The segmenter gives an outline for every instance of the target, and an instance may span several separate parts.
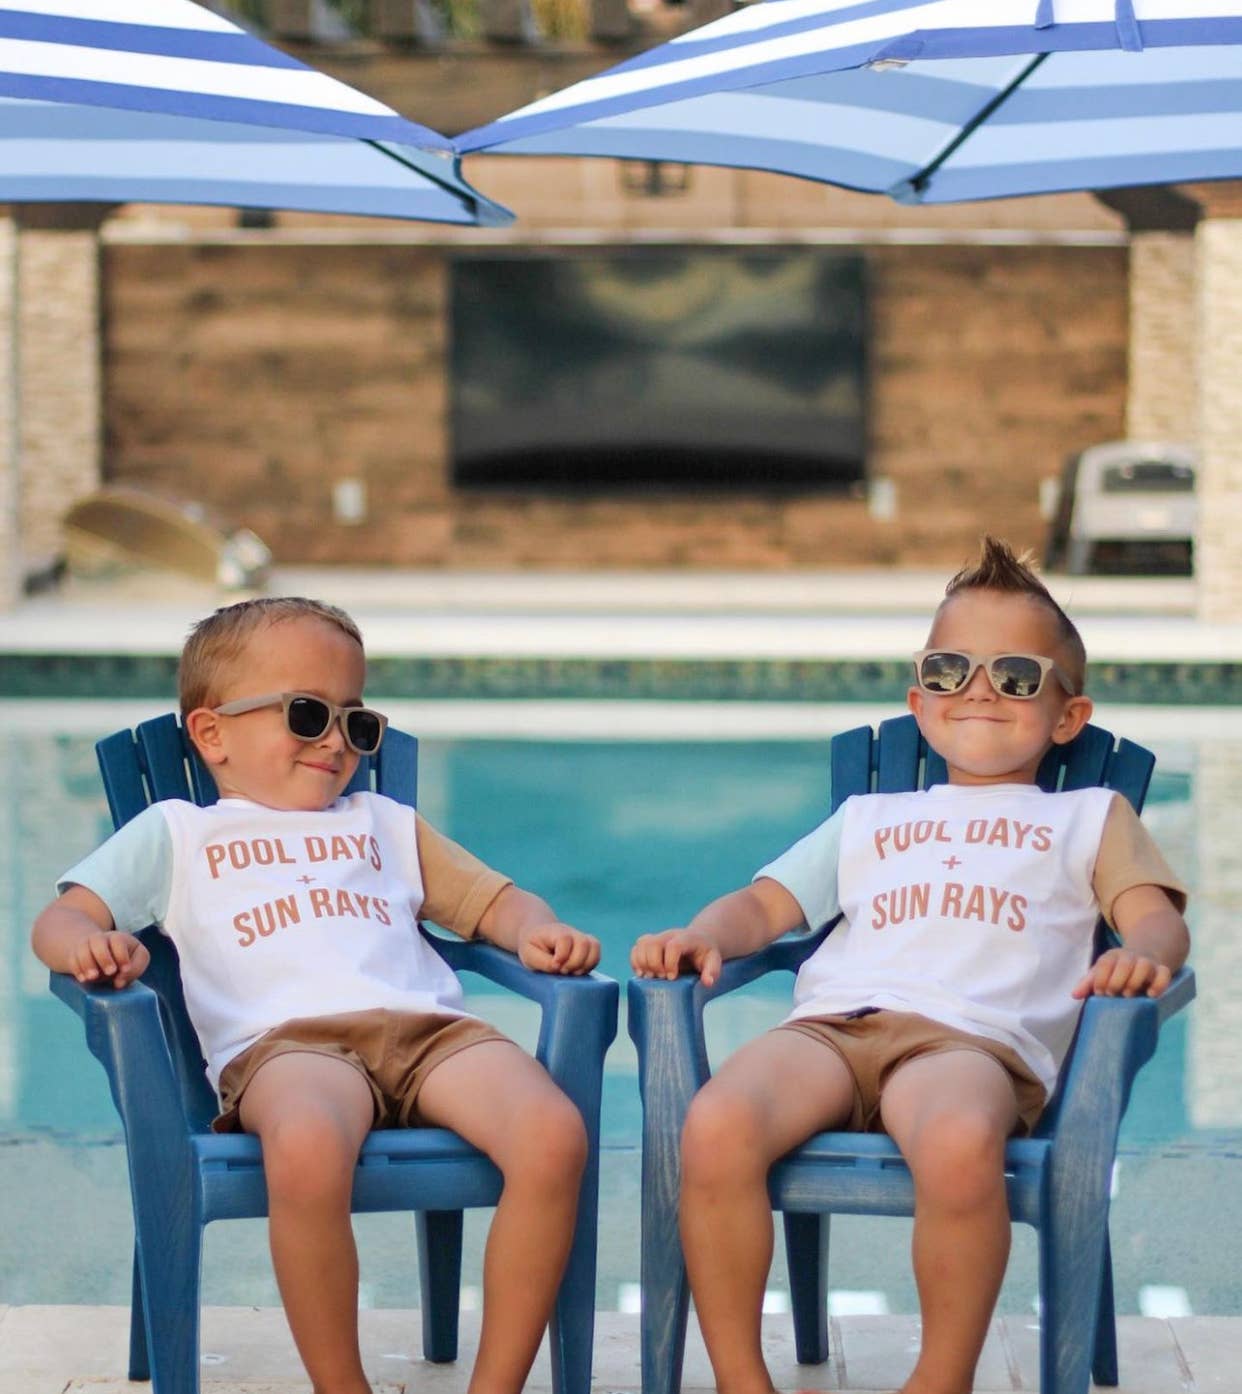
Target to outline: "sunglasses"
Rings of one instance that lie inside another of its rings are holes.
[[[280,705],[288,732],[297,739],[308,742],[319,740],[327,733],[333,722],[339,720],[346,745],[357,754],[365,756],[378,752],[388,719],[375,710],[362,706],[341,707],[313,695],[295,692],[284,692],[232,701],[213,709],[216,714],[231,716]]]
[[[913,656],[918,687],[930,695],[950,695],[965,690],[979,667],[983,668],[994,691],[999,695],[1020,700],[1028,700],[1039,696],[1049,672],[1055,676],[1067,693],[1073,695],[1073,685],[1053,660],[1044,656],[1017,653],[984,655],[950,650],[923,650]]]

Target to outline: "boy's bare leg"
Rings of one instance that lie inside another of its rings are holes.
[[[579,1112],[538,1063],[512,1043],[485,1040],[451,1056],[433,1069],[418,1094],[418,1113],[424,1122],[453,1129],[490,1156],[504,1176],[504,1189],[492,1221],[485,1250],[483,1315],[478,1352],[469,1387],[470,1394],[520,1394],[550,1317],[571,1244],[587,1147],[586,1132]]]
[[[814,1133],[848,1119],[854,1101],[854,1080],[847,1066],[831,1048],[794,1031],[773,1031],[753,1041],[731,1056],[692,1101],[683,1133],[680,1227],[695,1308],[721,1394],[769,1394],[773,1387],[760,1347],[762,1300],[773,1253],[773,1224],[766,1179],[772,1162]]]
[[[883,1123],[910,1165],[915,1185],[915,1216],[912,1255],[922,1315],[922,1345],[916,1366],[902,1394],[969,1394],[1005,1270],[1010,1246],[1011,1227],[1004,1182],[1003,1149],[1018,1117],[1014,1087],[1004,1067],[981,1051],[961,1050],[919,1057],[898,1068],[887,1083],[880,1103]]]
[[[269,1198],[269,1237],[276,1277],[293,1337],[316,1394],[369,1394],[370,1388],[363,1371],[358,1340],[358,1259],[350,1217],[350,1193],[359,1149],[372,1125],[374,1108],[371,1091],[359,1072],[344,1061],[320,1054],[300,1052],[275,1056],[258,1069],[243,1096],[240,1110],[243,1127],[261,1138]]]

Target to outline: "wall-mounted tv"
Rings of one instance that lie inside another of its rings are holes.
[[[616,492],[629,489],[840,490],[863,479],[866,432],[866,267],[861,253],[813,248],[746,249],[697,246],[542,252],[458,253],[450,259],[452,468],[454,484],[477,487]]]

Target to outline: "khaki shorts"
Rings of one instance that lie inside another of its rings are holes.
[[[343,1060],[361,1073],[371,1089],[375,1108],[373,1128],[418,1126],[417,1096],[431,1070],[459,1051],[486,1041],[509,1041],[497,1029],[476,1018],[375,1009],[323,1017],[292,1019],[271,1030],[227,1064],[220,1077],[221,1114],[212,1123],[213,1132],[240,1131],[239,1104],[257,1069],[276,1056],[289,1053],[323,1054]]]
[[[963,1050],[975,1051],[996,1059],[1010,1076],[1016,1094],[1019,1121],[1014,1134],[1023,1136],[1031,1134],[1047,1101],[1044,1086],[1013,1048],[984,1037],[964,1032],[917,1014],[867,1008],[859,1013],[800,1019],[783,1023],[774,1029],[797,1031],[835,1050],[854,1077],[854,1105],[847,1128],[852,1131],[883,1131],[880,1115],[880,1101],[886,1083],[898,1067],[915,1058]]]

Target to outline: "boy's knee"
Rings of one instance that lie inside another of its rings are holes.
[[[683,1182],[692,1185],[710,1185],[733,1180],[759,1172],[766,1173],[768,1161],[763,1151],[761,1122],[749,1100],[730,1092],[709,1088],[702,1089],[692,1100],[682,1132],[681,1149]]]
[[[332,1119],[316,1114],[283,1119],[264,1130],[261,1136],[264,1170],[270,1195],[294,1203],[311,1204],[327,1201],[349,1194],[357,1161],[357,1148]]]
[[[588,1154],[587,1132],[581,1114],[571,1100],[558,1090],[549,1093],[527,1111],[509,1137],[508,1144],[497,1161],[509,1182],[518,1174],[535,1172],[543,1180],[577,1184],[585,1168]]]
[[[917,1190],[940,1203],[968,1208],[991,1199],[1003,1185],[1005,1135],[995,1119],[986,1113],[966,1111],[945,1113],[928,1120],[920,1129],[909,1158]]]

